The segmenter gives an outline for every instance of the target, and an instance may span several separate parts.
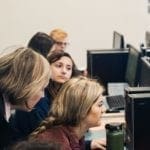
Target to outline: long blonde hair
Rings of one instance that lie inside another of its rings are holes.
[[[3,94],[7,95],[9,102],[14,105],[18,105],[23,104],[30,98],[37,93],[38,90],[42,88],[42,87],[46,81],[46,79],[48,83],[50,76],[50,69],[48,61],[41,55],[29,48],[24,47],[20,47],[14,51],[1,57],[0,58],[0,92]]]
[[[92,106],[103,92],[103,88],[99,83],[92,79],[87,78],[82,76],[74,78],[73,78],[68,81],[63,85],[53,102],[52,107],[49,114],[49,117],[43,121],[39,128],[32,133],[30,137],[34,137],[39,133],[43,131],[52,126],[58,125],[77,126],[85,119],[89,112]]]

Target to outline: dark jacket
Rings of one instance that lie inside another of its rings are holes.
[[[0,150],[2,150],[7,147],[9,146],[14,142],[15,138],[13,138],[13,135],[17,134],[16,135],[17,138],[18,134],[17,130],[13,129],[10,125],[9,122],[7,122],[4,116],[5,115],[5,111],[4,100],[2,94],[0,94]]]
[[[10,123],[12,127],[17,129],[18,130],[20,135],[18,137],[22,140],[26,139],[26,137],[38,127],[41,122],[42,121],[46,118],[50,109],[51,103],[51,97],[49,93],[46,88],[45,93],[45,97],[41,98],[41,100],[39,101],[31,112],[27,112],[19,110],[17,110],[15,114],[11,117],[10,122]],[[14,138],[16,138],[15,135]]]

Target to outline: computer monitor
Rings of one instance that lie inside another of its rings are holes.
[[[139,86],[150,86],[150,62],[149,57],[145,57],[147,56],[141,58],[141,66],[139,80]]]
[[[139,77],[140,67],[140,58],[142,54],[140,50],[137,49],[131,45],[129,47],[129,51],[127,65],[125,77],[125,81],[130,85],[128,86],[137,86],[138,84]]]
[[[146,31],[145,34],[145,39],[146,47],[148,48],[149,47],[150,49],[150,31]]]
[[[101,80],[107,90],[107,83],[110,82],[124,82],[125,78],[126,67],[128,56],[128,49],[123,49],[125,50],[119,49],[109,49],[105,50],[87,50],[87,70],[89,74],[90,77],[97,78]]]
[[[119,49],[124,48],[124,36],[118,32],[116,31],[114,31],[113,34],[113,48],[115,49]]]

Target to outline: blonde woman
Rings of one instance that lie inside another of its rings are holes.
[[[50,73],[49,64],[47,60],[41,55],[33,51],[32,49],[28,48],[23,48],[23,47],[17,49],[10,53],[4,55],[0,57],[0,149],[2,149],[7,146],[11,144],[12,137],[10,137],[14,134],[16,134],[15,130],[10,127],[9,123],[9,119],[11,115],[12,110],[19,109],[30,111],[40,99],[40,98],[44,96],[44,89],[47,85],[50,77]]]
[[[62,150],[84,150],[85,146],[84,135],[88,129],[92,127],[99,126],[101,123],[101,116],[103,112],[103,106],[102,108],[103,102],[103,88],[100,84],[93,80],[85,77],[79,77],[77,78],[73,78],[68,81],[63,85],[58,94],[53,102],[51,110],[49,116],[41,125],[31,136],[31,139],[35,139],[47,141],[54,141],[61,144],[62,146]],[[95,148],[105,149],[101,144],[99,148],[98,146]],[[95,147],[91,147],[91,149],[93,148]]]

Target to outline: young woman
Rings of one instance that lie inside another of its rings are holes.
[[[62,87],[55,98],[52,105],[49,115],[46,120],[44,120],[38,129],[32,133],[31,138],[32,139],[37,139],[43,141],[50,141],[50,142],[54,141],[61,144],[62,150],[84,150],[85,146],[84,135],[88,129],[92,127],[99,126],[101,123],[101,116],[103,112],[102,103],[103,105],[103,97],[102,95],[103,91],[103,87],[95,81],[94,80],[83,77],[79,77],[77,78],[73,78],[66,82]]]
[[[42,56],[32,50],[33,49],[27,48],[23,48],[23,47],[17,49],[10,53],[4,55],[0,57],[0,149],[2,149],[12,143],[12,135],[16,134],[16,133],[15,129],[11,127],[9,123],[9,119],[11,115],[12,110],[19,109],[21,109],[27,111],[31,111],[34,106],[40,99],[40,98],[44,96],[44,89],[47,85],[50,77],[50,73],[49,64],[47,60]]]
[[[81,75],[80,74],[80,72],[78,71],[76,66],[72,58],[69,53],[62,51],[52,51],[48,56],[47,58],[50,64],[51,72],[52,72],[50,82],[48,86],[48,89],[51,94],[51,95],[54,99],[59,90],[63,83],[64,83],[69,80],[69,79],[73,77]]]

